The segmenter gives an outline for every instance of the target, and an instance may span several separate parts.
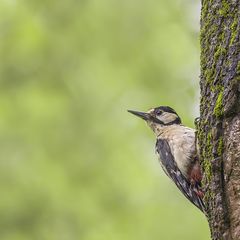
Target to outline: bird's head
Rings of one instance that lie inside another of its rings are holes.
[[[153,108],[146,112],[142,112],[130,110],[127,111],[145,120],[152,130],[157,134],[160,132],[163,127],[176,124],[181,124],[181,120],[177,113],[176,114],[175,110],[170,107],[166,106],[162,106],[154,108]]]

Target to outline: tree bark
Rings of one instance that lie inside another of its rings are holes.
[[[201,65],[200,86],[201,90],[200,111],[200,119],[198,129],[198,136],[201,165],[204,173],[203,182],[203,186],[205,193],[204,199],[207,209],[207,216],[211,232],[212,239],[217,240],[240,240],[240,62],[240,40],[239,36],[240,20],[240,0],[202,0],[201,19],[201,31],[200,35],[201,49]]]

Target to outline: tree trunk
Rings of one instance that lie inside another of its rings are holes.
[[[207,216],[213,240],[240,240],[240,65],[239,61],[240,57],[239,29],[240,25],[240,0],[202,0],[201,21],[201,33],[200,37],[201,45],[201,67],[200,86],[201,90],[200,119],[198,129],[198,137],[201,163],[204,174],[203,181],[203,186],[205,193],[204,201],[207,208]]]

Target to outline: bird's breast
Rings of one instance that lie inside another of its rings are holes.
[[[187,178],[188,178],[189,168],[193,165],[196,160],[195,159],[196,152],[195,141],[195,131],[192,129],[184,127],[179,126],[178,128],[168,129],[170,130],[165,132],[167,133],[161,135],[161,138],[163,138],[167,140],[172,154],[177,165],[182,174]]]

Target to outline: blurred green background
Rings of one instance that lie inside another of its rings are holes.
[[[0,240],[7,240],[152,240],[159,239],[198,240],[209,239],[208,225],[202,213],[187,201],[163,173],[154,152],[155,139],[152,133],[141,120],[127,113],[126,109],[144,110],[161,105],[168,105],[175,108],[186,124],[193,127],[193,120],[198,114],[198,105],[199,45],[198,40],[199,2],[190,0],[151,0],[147,1],[105,0],[50,0],[1,0],[0,5],[0,149],[1,156],[0,167]]]

